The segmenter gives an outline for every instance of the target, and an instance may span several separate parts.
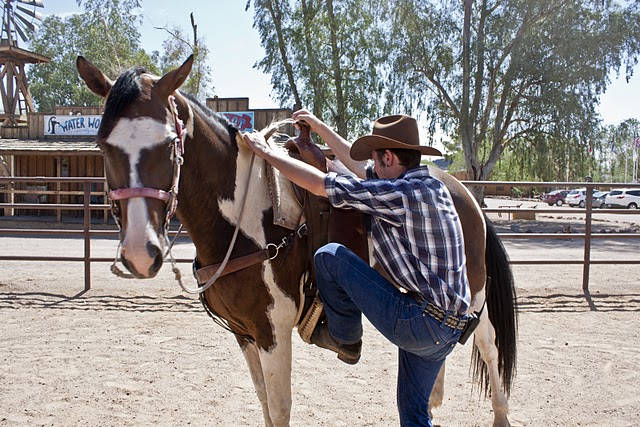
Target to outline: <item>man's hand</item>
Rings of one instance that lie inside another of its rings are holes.
[[[312,131],[318,133],[318,129],[320,126],[325,124],[321,121],[314,115],[306,109],[302,109],[293,113],[292,118],[297,121],[301,121],[307,123],[310,127]]]
[[[260,133],[255,131],[250,133],[242,133],[243,138],[246,143],[252,150],[255,154],[263,158],[267,159],[274,154],[274,150],[270,143],[265,140],[264,136]]]
[[[307,123],[316,134],[320,136],[333,152],[336,158],[342,162],[351,172],[362,179],[366,177],[365,169],[367,162],[362,162],[354,161],[350,156],[351,143],[347,141],[339,135],[330,127],[323,122],[317,117],[306,109],[302,109],[293,113],[292,118],[297,121],[302,121]]]

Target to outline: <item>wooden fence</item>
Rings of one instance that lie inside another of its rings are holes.
[[[82,212],[84,221],[82,230],[22,229],[0,229],[0,237],[11,235],[53,235],[80,236],[84,241],[84,252],[82,256],[70,257],[49,256],[45,257],[33,256],[15,256],[0,254],[0,261],[45,261],[82,262],[84,266],[85,290],[89,290],[91,285],[91,262],[113,262],[113,258],[91,257],[90,236],[101,235],[117,236],[118,231],[115,225],[109,230],[91,230],[91,212],[95,210],[109,211],[109,206],[103,203],[94,203],[96,195],[104,195],[104,190],[99,192],[94,191],[96,185],[102,188],[106,185],[104,178],[46,178],[38,177],[4,178],[0,177],[0,193],[14,190],[3,189],[7,184],[21,182],[41,185],[46,182],[64,182],[82,186],[81,203],[54,204],[46,203],[0,203],[0,208],[9,211],[34,209],[71,210]],[[601,264],[640,264],[640,259],[635,260],[623,259],[595,260],[591,258],[591,243],[593,239],[603,238],[610,239],[640,239],[640,233],[592,234],[592,199],[593,189],[604,187],[615,188],[628,187],[630,184],[616,184],[564,182],[560,183],[520,182],[500,182],[498,183],[515,187],[521,186],[544,187],[587,187],[586,208],[549,209],[539,208],[532,209],[522,208],[514,203],[497,208],[488,208],[482,209],[487,213],[509,214],[514,213],[585,213],[585,232],[568,234],[556,233],[499,233],[500,239],[584,239],[584,255],[582,259],[557,259],[549,260],[539,259],[519,260],[513,259],[509,262],[514,265],[558,264],[563,265],[583,265],[582,288],[588,295],[590,266]],[[599,209],[598,213],[610,213],[622,215],[631,214],[638,214],[638,211],[621,209]],[[466,186],[477,186],[496,185],[496,182],[462,181]],[[32,190],[25,194],[40,195],[42,190]],[[175,259],[181,263],[191,263],[193,259]]]

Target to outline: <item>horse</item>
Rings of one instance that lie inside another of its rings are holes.
[[[192,96],[179,90],[191,71],[193,57],[189,57],[181,66],[158,77],[139,67],[126,70],[114,82],[81,55],[76,62],[78,72],[91,91],[105,99],[104,112],[96,140],[103,154],[114,217],[120,228],[120,260],[133,276],[143,279],[155,277],[162,265],[168,246],[167,229],[170,218],[175,213],[197,249],[193,267],[213,271],[197,282],[209,284],[198,289],[206,310],[233,333],[246,360],[262,410],[265,426],[288,426],[290,422],[291,396],[292,332],[299,324],[304,303],[303,283],[309,270],[309,251],[300,213],[296,212],[299,227],[292,230],[279,223],[266,182],[266,164],[244,144],[240,133],[226,118],[207,109]],[[486,393],[491,390],[495,426],[508,426],[508,396],[515,373],[517,321],[515,290],[506,252],[494,229],[467,188],[452,176],[430,167],[433,174],[447,185],[460,216],[466,244],[467,269],[472,291],[472,310],[480,312],[480,323],[474,334],[473,366],[475,383]],[[444,365],[431,397],[430,410],[442,403]]]

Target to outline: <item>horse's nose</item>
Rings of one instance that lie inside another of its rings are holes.
[[[146,278],[152,278],[156,276],[163,264],[163,256],[161,246],[147,241],[143,251],[129,250],[128,246],[124,245],[121,250],[121,260],[124,266],[136,277],[141,279]]]
[[[158,246],[151,242],[147,242],[147,250],[149,254],[150,258],[153,258],[153,262],[149,269],[149,277],[154,277],[158,272],[162,266],[163,262],[163,258],[162,249]]]

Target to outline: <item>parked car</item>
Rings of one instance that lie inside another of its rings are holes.
[[[581,189],[575,189],[570,191],[567,195],[565,199],[566,204],[572,207],[577,206],[584,208],[586,204],[586,187]]]
[[[640,205],[640,189],[636,188],[630,188],[628,189],[617,189],[610,191],[605,200],[606,207],[611,208],[620,208],[637,209]]]
[[[546,203],[550,206],[554,205],[561,206],[565,203],[565,199],[570,190],[555,190],[548,193],[543,194],[541,197],[542,202]]]
[[[592,202],[592,207],[595,208],[605,208],[606,206],[606,196],[610,193],[608,192],[597,191],[593,193]]]

